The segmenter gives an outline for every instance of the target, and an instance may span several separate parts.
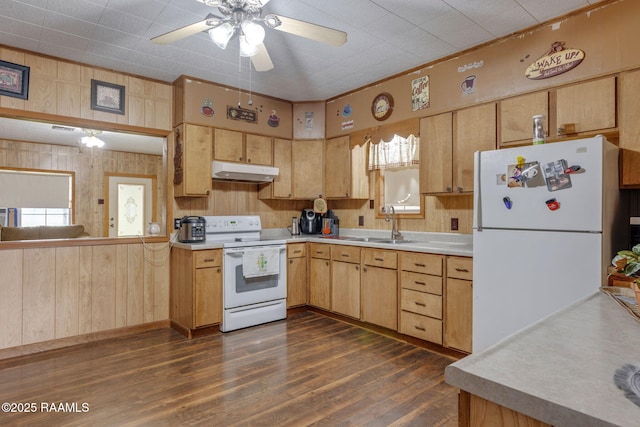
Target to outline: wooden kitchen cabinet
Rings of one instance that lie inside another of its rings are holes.
[[[393,251],[377,249],[362,249],[361,299],[361,320],[397,331],[398,304],[397,275],[397,252]]]
[[[170,310],[170,318],[179,331],[190,337],[193,330],[201,327],[219,324],[222,320],[222,250],[218,249],[195,251],[174,247],[171,251]]]
[[[258,195],[259,199],[293,199],[292,172],[293,167],[292,150],[292,140],[274,138],[273,143],[273,166],[278,168],[279,172],[272,182],[260,185]]]
[[[420,157],[421,161],[420,170],[420,189],[421,193],[431,194],[450,193],[453,191],[453,113],[445,113],[439,115],[427,117],[420,120]]]
[[[442,345],[443,341],[443,297],[443,271],[444,257],[439,255],[409,252],[400,252],[400,287],[401,291],[400,312],[400,325],[399,332],[408,335]]]
[[[360,319],[360,248],[358,247],[339,245],[331,245],[331,311],[358,319]]]
[[[445,287],[444,339],[444,346],[471,353],[472,349],[472,318],[473,288],[472,290],[473,265],[472,258],[448,256],[447,261],[447,277]]]
[[[542,114],[544,117],[544,128],[548,133],[549,129],[549,95],[547,91],[541,91],[502,100],[499,104],[499,136],[499,146],[531,145],[533,137],[533,116]]]
[[[330,245],[326,244],[310,243],[309,248],[309,305],[327,310],[331,310],[330,255]]]
[[[307,258],[306,243],[291,243],[287,245],[287,308],[306,305],[308,301],[307,294]]]
[[[350,136],[343,136],[326,140],[324,148],[324,175],[325,179],[324,188],[324,196],[327,198],[338,198],[369,199],[369,178],[367,172],[367,159],[366,144],[358,145],[352,144]]]
[[[174,197],[204,197],[210,193],[212,186],[212,129],[208,127],[184,123],[175,129],[174,172]]]
[[[292,168],[293,198],[300,199],[312,200],[323,194],[323,187],[324,171],[323,164],[324,140],[319,139],[315,140],[294,140],[292,146]]]
[[[621,187],[638,188],[640,185],[640,147],[640,120],[638,120],[638,114],[640,107],[640,71],[632,71],[620,75],[619,112],[620,112],[619,125],[620,131],[619,146],[621,150],[620,177],[620,183]]]
[[[272,141],[271,137],[262,136],[224,129],[215,129],[214,136],[214,146],[213,156],[215,160],[248,163],[266,165],[273,165]]]
[[[571,129],[575,133],[580,133],[601,131],[616,128],[616,77],[611,76],[603,78],[575,84],[557,89],[555,93],[556,127],[549,133],[554,136],[558,136],[557,128]]]

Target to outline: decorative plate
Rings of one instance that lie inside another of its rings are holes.
[[[372,114],[375,119],[379,121],[383,121],[390,117],[393,111],[394,103],[393,97],[388,93],[384,92],[376,96],[373,101],[371,107]]]
[[[326,200],[322,198],[318,198],[314,200],[314,202],[313,209],[315,213],[325,214],[326,213],[328,209],[327,208]]]

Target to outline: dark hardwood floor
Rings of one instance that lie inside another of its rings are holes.
[[[31,413],[0,412],[0,426],[41,425],[113,426],[134,425],[165,426],[195,425],[216,426],[361,426],[457,426],[457,390],[444,382],[444,369],[453,359],[313,312],[302,312],[290,316],[287,320],[223,334],[212,335],[188,340],[171,329],[163,329],[0,361],[0,402],[16,403],[11,409],[36,409]],[[72,412],[51,412],[51,406],[60,410],[60,401]]]

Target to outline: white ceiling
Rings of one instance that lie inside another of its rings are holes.
[[[263,8],[263,14],[275,13],[348,32],[348,43],[338,48],[268,28],[265,43],[275,66],[273,70],[261,73],[252,72],[249,79],[248,59],[244,57],[239,74],[237,39],[224,51],[216,47],[205,33],[199,33],[170,45],[159,45],[149,42],[151,38],[203,19],[209,13],[218,13],[216,9],[195,0],[2,0],[0,11],[0,43],[61,58],[169,82],[183,74],[247,90],[251,82],[251,91],[291,101],[325,100],[460,51],[540,23],[604,0],[272,0]]]

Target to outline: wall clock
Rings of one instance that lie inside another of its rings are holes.
[[[375,97],[372,103],[371,108],[372,114],[375,119],[379,121],[383,121],[390,117],[393,111],[394,103],[393,98],[390,94],[385,92],[380,94]]]

